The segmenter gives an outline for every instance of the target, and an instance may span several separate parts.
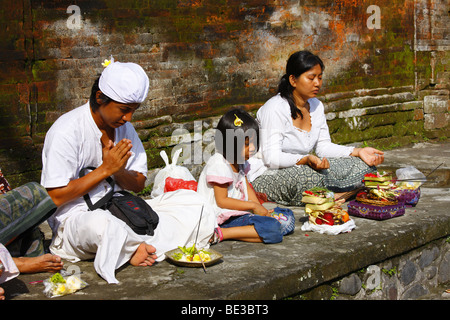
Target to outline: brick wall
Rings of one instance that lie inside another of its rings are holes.
[[[93,82],[102,69],[101,62],[112,54],[116,60],[138,62],[148,73],[151,83],[149,97],[135,115],[133,122],[148,152],[150,169],[162,166],[159,150],[171,149],[183,140],[191,150],[198,163],[211,144],[210,134],[221,114],[232,106],[243,106],[253,112],[274,93],[289,54],[300,49],[307,49],[319,54],[327,65],[321,98],[325,103],[333,140],[339,143],[365,143],[376,146],[390,147],[431,138],[442,139],[449,136],[449,20],[447,0],[316,1],[278,0],[205,0],[43,1],[27,0],[19,2],[5,0],[0,12],[1,35],[0,52],[0,105],[1,109],[0,166],[14,186],[29,180],[40,181],[40,153],[45,133],[58,116],[86,102]]]

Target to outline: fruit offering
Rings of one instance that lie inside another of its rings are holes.
[[[305,211],[309,216],[309,222],[316,225],[340,225],[346,223],[349,219],[349,214],[334,202],[334,193],[325,188],[315,187],[304,192],[303,195],[302,202],[306,203],[305,207]]]
[[[395,192],[391,190],[383,189],[366,189],[366,190],[359,192],[356,197],[356,200],[360,202],[374,202],[381,203],[381,204],[385,203],[386,205],[395,204],[398,202],[398,194]]]
[[[200,261],[206,262],[211,260],[211,256],[209,252],[203,249],[197,250],[194,244],[193,246],[188,248],[184,247],[178,247],[181,251],[182,252],[178,252],[173,255],[173,259],[178,260],[176,261],[198,262],[202,262]]]
[[[341,225],[349,221],[349,217],[348,212],[344,210],[339,207],[334,207],[324,211],[313,211],[309,212],[309,222],[316,225]]]

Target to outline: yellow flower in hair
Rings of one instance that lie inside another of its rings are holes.
[[[102,62],[102,66],[106,68],[109,64],[111,64],[112,61],[110,60],[105,59],[103,63]]]
[[[242,120],[235,114],[234,114],[236,118],[234,121],[234,125],[238,127],[239,127],[243,124],[243,120]]]
[[[103,63],[102,62],[102,66],[106,68],[106,67],[112,63],[116,62],[115,61],[113,56],[111,54],[110,59],[110,60],[105,59]]]

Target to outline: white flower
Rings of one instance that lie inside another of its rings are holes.
[[[75,276],[69,276],[66,281],[66,285],[70,288],[69,289],[74,291],[77,290],[81,289],[81,282],[80,278],[79,278]]]

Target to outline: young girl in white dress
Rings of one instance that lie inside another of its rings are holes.
[[[255,119],[246,112],[239,109],[233,109],[226,113],[221,119],[218,124],[215,138],[216,152],[207,162],[199,178],[197,191],[205,197],[215,210],[219,227],[215,229],[215,235],[213,243],[228,239],[250,242],[277,243],[282,241],[283,235],[280,222],[272,216],[272,210],[268,210],[260,204],[255,192],[249,184],[246,175],[249,167],[247,161],[258,149],[259,128]]]

